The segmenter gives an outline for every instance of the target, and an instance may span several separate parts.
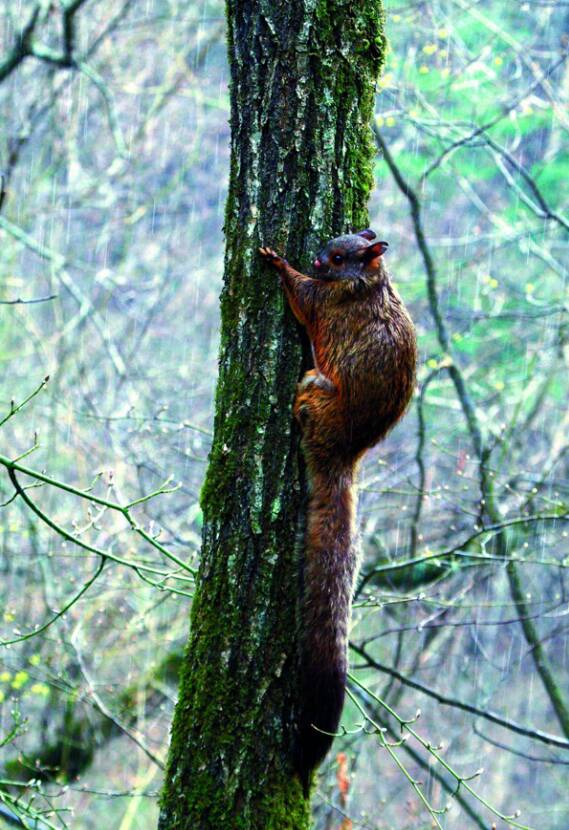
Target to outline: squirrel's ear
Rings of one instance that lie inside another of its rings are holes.
[[[385,241],[379,241],[370,246],[365,249],[363,253],[363,257],[365,261],[369,261],[373,259],[382,255],[388,247],[388,243]]]
[[[372,230],[368,228],[356,233],[356,235],[357,235],[361,236],[370,241],[376,238],[376,233]]]

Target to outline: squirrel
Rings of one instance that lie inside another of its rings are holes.
[[[294,764],[306,797],[309,793],[312,774],[328,752],[338,727],[344,701],[348,662],[347,651],[353,589],[358,567],[357,535],[355,521],[355,488],[358,465],[365,452],[379,442],[404,414],[414,390],[417,353],[414,326],[381,261],[389,243],[376,240],[376,233],[369,229],[341,236],[329,241],[313,262],[314,276],[310,277],[295,270],[270,247],[259,248],[260,255],[278,272],[293,313],[308,334],[315,367],[305,373],[297,387],[293,412],[300,426],[309,482],[299,660],[299,709],[296,719]]]

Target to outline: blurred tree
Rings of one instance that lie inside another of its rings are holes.
[[[274,277],[260,262],[256,248],[265,241],[282,251],[296,264],[305,265],[318,240],[367,224],[367,200],[372,183],[370,128],[375,84],[385,54],[381,0],[369,0],[361,7],[338,1],[317,5],[306,0],[274,4],[236,0],[228,4],[232,145],[231,176],[226,212],[226,265],[222,300],[222,337],[214,439],[202,500],[205,519],[200,577],[192,611],[192,630],[182,671],[160,822],[162,830],[189,828],[307,828],[309,808],[291,768],[291,734],[295,689],[296,603],[299,582],[295,542],[305,494],[298,462],[298,435],[291,428],[291,404],[302,361],[299,336]]]

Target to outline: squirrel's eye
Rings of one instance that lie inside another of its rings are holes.
[[[340,264],[343,262],[343,258],[341,255],[337,254],[332,257],[332,261],[336,264]]]

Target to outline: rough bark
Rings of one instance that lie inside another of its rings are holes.
[[[192,611],[191,633],[183,665],[159,825],[162,830],[252,828],[308,828],[309,808],[290,764],[295,688],[297,602],[300,582],[297,538],[305,500],[296,430],[292,424],[291,411],[295,385],[303,369],[301,338],[272,271],[262,264],[256,248],[263,242],[275,247],[297,266],[307,267],[320,242],[344,231],[366,227],[373,154],[370,130],[375,85],[385,50],[381,0],[368,0],[362,5],[338,0],[229,0],[227,9],[231,91],[232,156],[226,218],[226,252],[224,286],[221,299],[222,334],[213,447],[202,495],[204,530],[201,568]]]

